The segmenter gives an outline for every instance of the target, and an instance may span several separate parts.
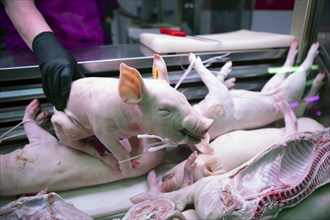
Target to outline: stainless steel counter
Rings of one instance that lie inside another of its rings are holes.
[[[124,62],[129,65],[138,69],[143,68],[148,68],[152,66],[152,61],[153,51],[142,45],[138,44],[128,44],[124,45],[112,45],[83,48],[72,50],[74,56],[82,67],[86,74],[98,72],[117,71],[120,63]],[[16,52],[11,53],[0,51],[0,76],[1,82],[12,80],[39,78],[40,74],[34,54],[28,50]],[[225,51],[216,53],[212,52],[196,53],[203,59],[230,52],[230,58],[234,61],[271,60],[279,59],[284,57],[287,51],[287,48],[280,48],[276,49],[268,49],[252,51]],[[189,63],[187,54],[164,54],[163,56],[168,66],[174,66],[187,64]]]

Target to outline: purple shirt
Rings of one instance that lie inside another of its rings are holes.
[[[110,10],[115,10],[119,8],[120,6],[120,5],[117,0],[96,0],[101,22],[106,18],[106,14],[107,10],[112,9]]]
[[[84,1],[76,0],[35,0],[36,7],[37,7],[44,17],[46,21],[64,47],[69,48],[75,48],[80,47],[100,45],[104,43],[104,37],[100,21],[101,17],[104,16],[98,9],[100,9],[100,5],[104,1],[109,3],[103,3],[110,8],[112,0],[82,0]],[[7,50],[15,50],[27,48],[27,46],[18,33],[12,24],[12,23],[6,14],[2,4],[0,4],[0,27],[5,28],[7,33],[6,38],[6,46]],[[114,5],[118,4],[116,0]]]

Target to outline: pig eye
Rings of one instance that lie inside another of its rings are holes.
[[[160,115],[164,117],[170,115],[171,114],[171,110],[170,110],[166,108],[161,108],[157,111],[159,111]]]

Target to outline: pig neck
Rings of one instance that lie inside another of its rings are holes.
[[[129,131],[132,135],[136,135],[139,134],[144,133],[149,130],[148,129],[145,125],[144,121],[145,121],[143,113],[138,105],[129,105],[125,107],[122,112],[127,122],[127,127]]]

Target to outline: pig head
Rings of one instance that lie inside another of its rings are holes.
[[[211,125],[213,120],[204,117],[192,108],[192,107],[184,95],[171,87],[169,83],[166,67],[163,60],[160,56],[156,55],[154,57],[154,68],[153,73],[159,79],[147,79],[143,80],[137,70],[122,64],[120,68],[121,72],[119,83],[119,93],[122,100],[133,107],[137,107],[142,114],[140,116],[142,120],[139,126],[143,128],[143,132],[154,134],[167,138],[177,143],[188,143],[195,144],[199,143],[206,133]],[[136,77],[136,82],[131,81],[132,76]]]
[[[66,109],[62,112],[54,110],[54,115],[52,119],[56,134],[61,141],[66,145],[83,151],[97,157],[114,168],[117,168],[119,162],[119,168],[123,173],[127,173],[132,169],[133,165],[131,161],[120,162],[126,160],[138,152],[141,153],[141,149],[137,150],[132,145],[131,148],[122,145],[122,140],[141,134],[146,133],[161,136],[179,144],[196,144],[200,142],[207,133],[213,121],[204,117],[195,111],[187,100],[185,96],[170,86],[168,79],[165,62],[159,55],[154,55],[153,74],[158,79],[143,79],[137,70],[122,63],[120,66],[120,74],[119,79],[107,78],[89,77],[77,80],[73,82],[69,98]],[[84,139],[91,136],[95,136],[111,153],[100,154],[92,150],[93,146],[87,146]]]

